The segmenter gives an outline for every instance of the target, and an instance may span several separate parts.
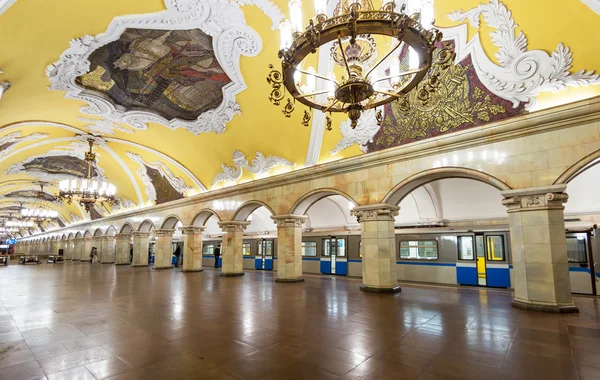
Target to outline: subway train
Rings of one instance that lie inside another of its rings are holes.
[[[396,262],[399,281],[466,286],[477,286],[495,288],[511,288],[514,281],[510,244],[510,233],[506,230],[464,230],[444,228],[432,228],[404,230],[399,227],[396,231]],[[361,277],[362,271],[361,237],[359,231],[343,231],[329,234],[305,232],[302,239],[303,273],[314,274]],[[600,273],[596,272],[594,257],[600,255],[600,243],[596,237],[599,230],[595,227],[585,230],[567,230],[566,237],[572,293],[596,295]],[[244,268],[258,270],[277,270],[277,239],[268,235],[246,237],[243,244]],[[220,237],[214,236],[206,239],[203,243],[203,266],[214,266],[214,250],[221,242]],[[173,249],[183,243],[175,241]]]

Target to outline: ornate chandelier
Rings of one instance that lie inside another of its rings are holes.
[[[8,220],[5,222],[5,226],[10,227],[28,228],[32,228],[34,227],[34,223],[33,221],[13,220]]]
[[[406,94],[417,87],[419,102],[427,103],[439,83],[436,70],[427,75],[433,65],[447,65],[455,56],[449,46],[441,46],[442,33],[434,28],[427,29],[421,23],[421,14],[427,14],[432,22],[432,9],[418,9],[410,16],[405,13],[406,5],[397,7],[394,2],[387,2],[377,11],[370,0],[340,0],[331,17],[326,15],[326,0],[315,0],[316,14],[305,28],[302,24],[302,0],[289,0],[290,21],[286,20],[280,25],[281,39],[281,49],[278,55],[282,62],[281,72],[273,68],[267,80],[272,86],[270,101],[277,106],[284,99],[286,90],[293,98],[288,98],[282,113],[287,117],[294,111],[296,100],[312,109],[316,109],[326,113],[340,112],[347,113],[354,129],[363,111],[374,109],[396,100],[403,101],[403,107],[409,107]],[[323,47],[328,49],[331,64],[322,73],[307,64],[315,59],[309,57]],[[385,40],[391,38],[391,48],[379,60],[376,41]],[[306,110],[302,124],[307,126],[311,116]],[[377,122],[382,123],[383,117],[380,108],[376,113]],[[327,129],[331,130],[331,119],[326,116]]]
[[[94,173],[98,173],[96,165],[96,156],[93,150],[94,138],[88,138],[89,147],[89,151],[85,153],[85,160],[88,164],[87,177],[78,179],[67,179],[60,181],[58,198],[65,201],[70,205],[74,200],[77,202],[89,212],[93,205],[100,203],[108,203],[112,205],[117,203],[116,196],[116,187],[112,184],[94,177]]]
[[[38,198],[34,204],[32,208],[21,208],[21,217],[26,220],[29,220],[36,223],[39,223],[52,220],[58,218],[59,214],[58,211],[51,209],[46,200],[46,194],[44,191],[44,184],[40,182],[40,190],[37,197]]]

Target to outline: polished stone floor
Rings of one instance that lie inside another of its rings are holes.
[[[0,267],[0,379],[12,380],[31,379],[290,379],[478,379],[600,379],[600,307],[594,298],[576,298],[581,313],[577,315],[550,315],[511,309],[509,292],[405,285],[401,294],[381,295],[359,292],[359,280],[328,277],[307,277],[306,282],[297,284],[274,284],[272,273],[250,272],[240,278],[221,278],[212,268],[200,273],[182,273],[178,270],[161,271],[123,266],[67,262],[66,264]]]

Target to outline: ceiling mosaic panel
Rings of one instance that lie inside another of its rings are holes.
[[[195,120],[203,113],[219,106],[223,99],[221,88],[231,81],[217,60],[212,45],[212,38],[198,29],[169,31],[146,29],[126,29],[119,39],[105,45],[93,52],[89,59],[91,63],[89,72],[77,78],[78,83],[90,90],[99,91],[111,98],[114,103],[128,110],[140,108],[153,110],[168,120],[178,118],[186,120]]]
[[[75,157],[65,155],[61,156],[37,157],[30,161],[23,164],[23,170],[30,172],[43,173],[51,175],[63,175],[77,177],[83,177],[87,175],[88,166],[85,161]],[[98,174],[96,169],[92,167],[93,177]]]

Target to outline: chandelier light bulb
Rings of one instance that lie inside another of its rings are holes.
[[[314,1],[315,13],[318,15],[325,15],[327,12],[327,0],[316,0]]]
[[[290,20],[285,20],[281,22],[280,27],[280,48],[283,49],[287,49],[291,46],[292,40],[292,32],[291,25],[289,21]]]
[[[416,51],[411,48],[408,49],[409,63],[409,69],[411,70],[418,69],[420,65],[420,60],[418,55]]]
[[[302,4],[301,0],[290,0],[288,5],[290,12],[290,19],[292,32],[296,33],[300,33],[303,31],[302,16]]]
[[[312,75],[306,75],[306,84],[308,92],[314,92],[316,88],[316,76]],[[316,74],[316,69],[315,71],[314,67],[310,66],[309,68],[308,66],[307,72],[311,73]]]

